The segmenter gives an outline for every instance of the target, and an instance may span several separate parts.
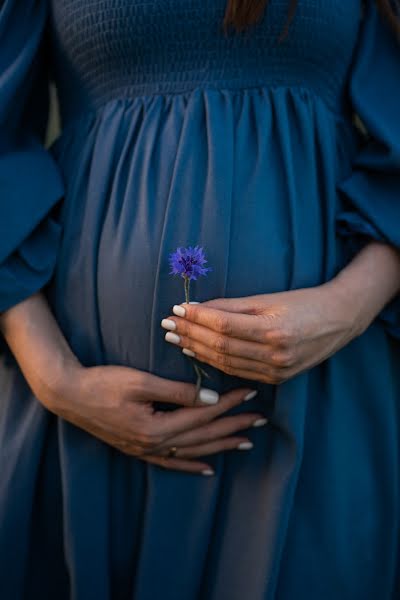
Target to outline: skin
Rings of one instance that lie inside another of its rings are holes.
[[[122,452],[168,469],[208,475],[213,473],[211,467],[199,457],[237,448],[240,443],[249,442],[248,437],[240,432],[253,426],[263,415],[257,411],[225,416],[226,412],[242,403],[246,395],[252,391],[251,387],[238,389],[221,396],[215,406],[195,404],[195,385],[165,379],[134,369],[116,366],[83,367],[70,349],[42,294],[36,294],[0,315],[0,328],[22,371],[27,382],[38,400],[45,408]],[[178,405],[175,411],[156,411],[153,405],[154,401]],[[176,458],[170,458],[165,455],[171,446],[177,446]]]
[[[163,379],[138,370],[116,366],[83,367],[70,349],[43,296],[36,294],[0,315],[0,328],[36,398],[47,409],[122,452],[168,469],[200,474],[211,467],[199,457],[235,448],[249,439],[237,433],[252,426],[263,415],[251,412],[225,416],[226,412],[242,403],[252,387],[235,390],[222,396],[215,406],[193,406],[195,385]],[[184,318],[170,317],[181,337],[180,345],[197,350],[202,360],[230,374],[246,375],[249,379],[277,384],[320,362],[365,330],[387,302],[400,290],[400,255],[392,247],[371,242],[333,281],[314,288],[236,299],[220,299],[199,305],[184,305],[188,315]],[[153,405],[155,401],[177,404],[176,411],[155,411]],[[177,458],[167,458],[167,448],[177,446]]]
[[[397,250],[386,244],[371,242],[332,280],[319,286],[285,292],[230,299],[221,298],[197,305],[182,304],[185,310],[185,317],[171,315],[161,324],[176,336],[167,335],[167,340],[194,353],[197,359],[231,375],[270,384],[280,384],[325,360],[365,331],[382,309],[400,290],[400,255]]]

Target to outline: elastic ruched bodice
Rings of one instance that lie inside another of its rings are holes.
[[[255,87],[285,86],[306,88],[318,95],[335,111],[340,112],[344,101],[343,96],[347,72],[351,61],[361,16],[361,6],[359,0],[343,3],[333,0],[326,1],[322,12],[319,1],[309,0],[302,2],[289,37],[282,43],[277,42],[287,16],[287,3],[281,0],[272,3],[262,23],[239,35],[224,35],[221,26],[224,14],[225,0],[186,0],[162,3],[152,0],[128,3],[124,0],[94,2],[81,0],[52,0],[52,51],[54,55],[54,75],[59,91],[62,114],[65,120],[86,110],[95,110],[111,99],[160,94],[179,94],[199,87],[233,90]]]

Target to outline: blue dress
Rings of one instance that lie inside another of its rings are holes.
[[[316,286],[332,278],[370,238],[400,247],[400,47],[371,0],[301,0],[288,38],[280,45],[277,40],[286,19],[287,2],[272,0],[263,20],[245,33],[224,35],[221,28],[226,0],[5,0],[0,8],[0,312],[42,288],[73,351],[85,365],[121,364],[181,381],[193,381],[192,366],[180,350],[165,342],[160,322],[183,297],[182,281],[169,275],[168,254],[179,246],[203,244],[214,271],[193,289],[196,300],[236,297]],[[258,384],[259,396],[234,412],[259,410],[271,419],[267,427],[247,431],[255,446],[250,452],[231,451],[206,457],[217,473],[211,478],[171,471],[123,454],[47,411],[34,397],[4,342],[0,362],[0,587],[2,600],[273,600],[387,600],[399,597],[400,401],[400,306],[396,297],[362,335],[320,365],[278,386]],[[57,84],[63,131],[49,149],[42,146],[50,78]],[[212,387],[222,392],[247,382],[213,371]],[[368,133],[353,126],[356,112]]]

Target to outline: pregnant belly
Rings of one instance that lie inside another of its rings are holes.
[[[54,281],[50,289],[50,298],[58,319],[74,350],[86,364],[118,363],[153,372],[168,377],[192,379],[192,372],[180,350],[166,343],[159,321],[171,312],[172,305],[184,301],[183,280],[169,274],[168,255],[179,246],[200,244],[204,247],[212,273],[192,284],[192,299],[203,301],[213,298],[268,293],[317,284],[328,277],[335,264],[334,219],[336,197],[333,172],[315,145],[294,139],[284,143],[278,127],[271,124],[271,112],[264,102],[255,128],[253,112],[241,104],[240,121],[233,118],[238,107],[215,91],[211,98],[199,93],[191,98],[192,105],[183,106],[184,98],[177,96],[168,112],[161,97],[154,99],[144,116],[136,106],[107,105],[100,125],[87,124],[68,147],[67,138],[53,149],[68,183],[62,213],[64,237]],[[73,150],[79,146],[79,162]]]

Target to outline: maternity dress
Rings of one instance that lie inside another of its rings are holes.
[[[278,42],[289,8],[287,0],[271,0],[262,22],[239,34],[222,32],[225,0],[4,0],[0,4],[0,312],[42,289],[72,350],[84,365],[121,364],[171,379],[194,382],[192,365],[179,349],[166,342],[160,323],[175,303],[184,301],[182,280],[169,274],[168,255],[179,246],[202,244],[213,271],[193,285],[193,300],[246,296],[316,286],[333,278],[368,240],[375,239],[400,247],[400,48],[390,28],[378,14],[373,0],[301,0],[287,38]],[[230,451],[205,457],[216,473],[211,477],[173,471],[127,456],[46,410],[34,397],[3,339],[0,362],[0,591],[1,600],[386,600],[399,598],[400,436],[400,306],[395,297],[364,333],[326,361],[278,386],[249,382],[259,390],[258,397],[229,412],[260,411],[270,419],[267,426],[246,431],[255,446],[250,452]],[[48,82],[53,80],[59,95],[62,131],[48,149],[43,143],[48,107]],[[250,383],[210,368],[209,387],[221,392]],[[356,113],[364,127],[355,126]]]

